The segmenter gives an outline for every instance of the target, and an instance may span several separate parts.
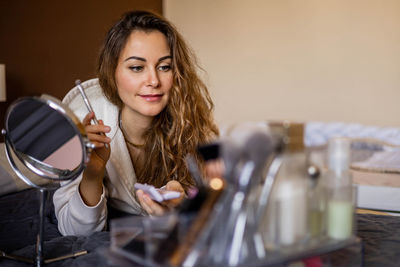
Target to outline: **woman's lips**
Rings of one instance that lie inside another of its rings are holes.
[[[152,102],[159,101],[162,97],[164,95],[160,94],[156,94],[152,95],[140,95],[140,97],[141,97],[147,101]]]

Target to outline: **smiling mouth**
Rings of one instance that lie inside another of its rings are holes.
[[[140,95],[140,97],[141,97],[147,101],[151,102],[153,101],[157,101],[161,99],[163,95],[161,94],[150,94],[148,95]]]

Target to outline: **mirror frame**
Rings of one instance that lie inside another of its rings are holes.
[[[36,188],[42,188],[43,186],[38,185],[25,176],[16,165],[13,155],[13,153],[25,167],[42,178],[52,181],[73,181],[81,174],[90,158],[90,154],[94,146],[89,140],[84,127],[76,115],[58,99],[45,94],[39,97],[23,97],[18,99],[9,106],[6,113],[5,128],[1,131],[5,138],[5,149],[7,158],[13,170],[19,178],[29,185]],[[59,112],[70,124],[73,128],[80,141],[82,154],[82,158],[80,164],[75,169],[71,170],[60,169],[49,165],[21,152],[17,151],[9,135],[9,123],[10,115],[15,108],[22,102],[27,101],[39,101],[40,102],[54,110],[55,112]]]

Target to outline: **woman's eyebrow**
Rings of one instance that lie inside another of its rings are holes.
[[[127,61],[133,59],[134,60],[138,60],[146,62],[146,59],[141,57],[133,56],[127,58],[123,61]]]
[[[146,59],[141,57],[133,56],[131,56],[127,58],[123,61],[134,60],[139,60],[145,62],[146,62]],[[165,56],[164,56],[160,58],[159,58],[158,62],[160,62],[167,59],[171,59],[172,57],[169,55]]]
[[[171,59],[172,57],[169,55],[167,56],[162,57],[157,61],[160,62],[167,59]]]

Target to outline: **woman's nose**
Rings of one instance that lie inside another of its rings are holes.
[[[159,83],[159,78],[157,72],[154,70],[150,70],[148,76],[148,85],[154,87],[158,87],[160,82]]]

